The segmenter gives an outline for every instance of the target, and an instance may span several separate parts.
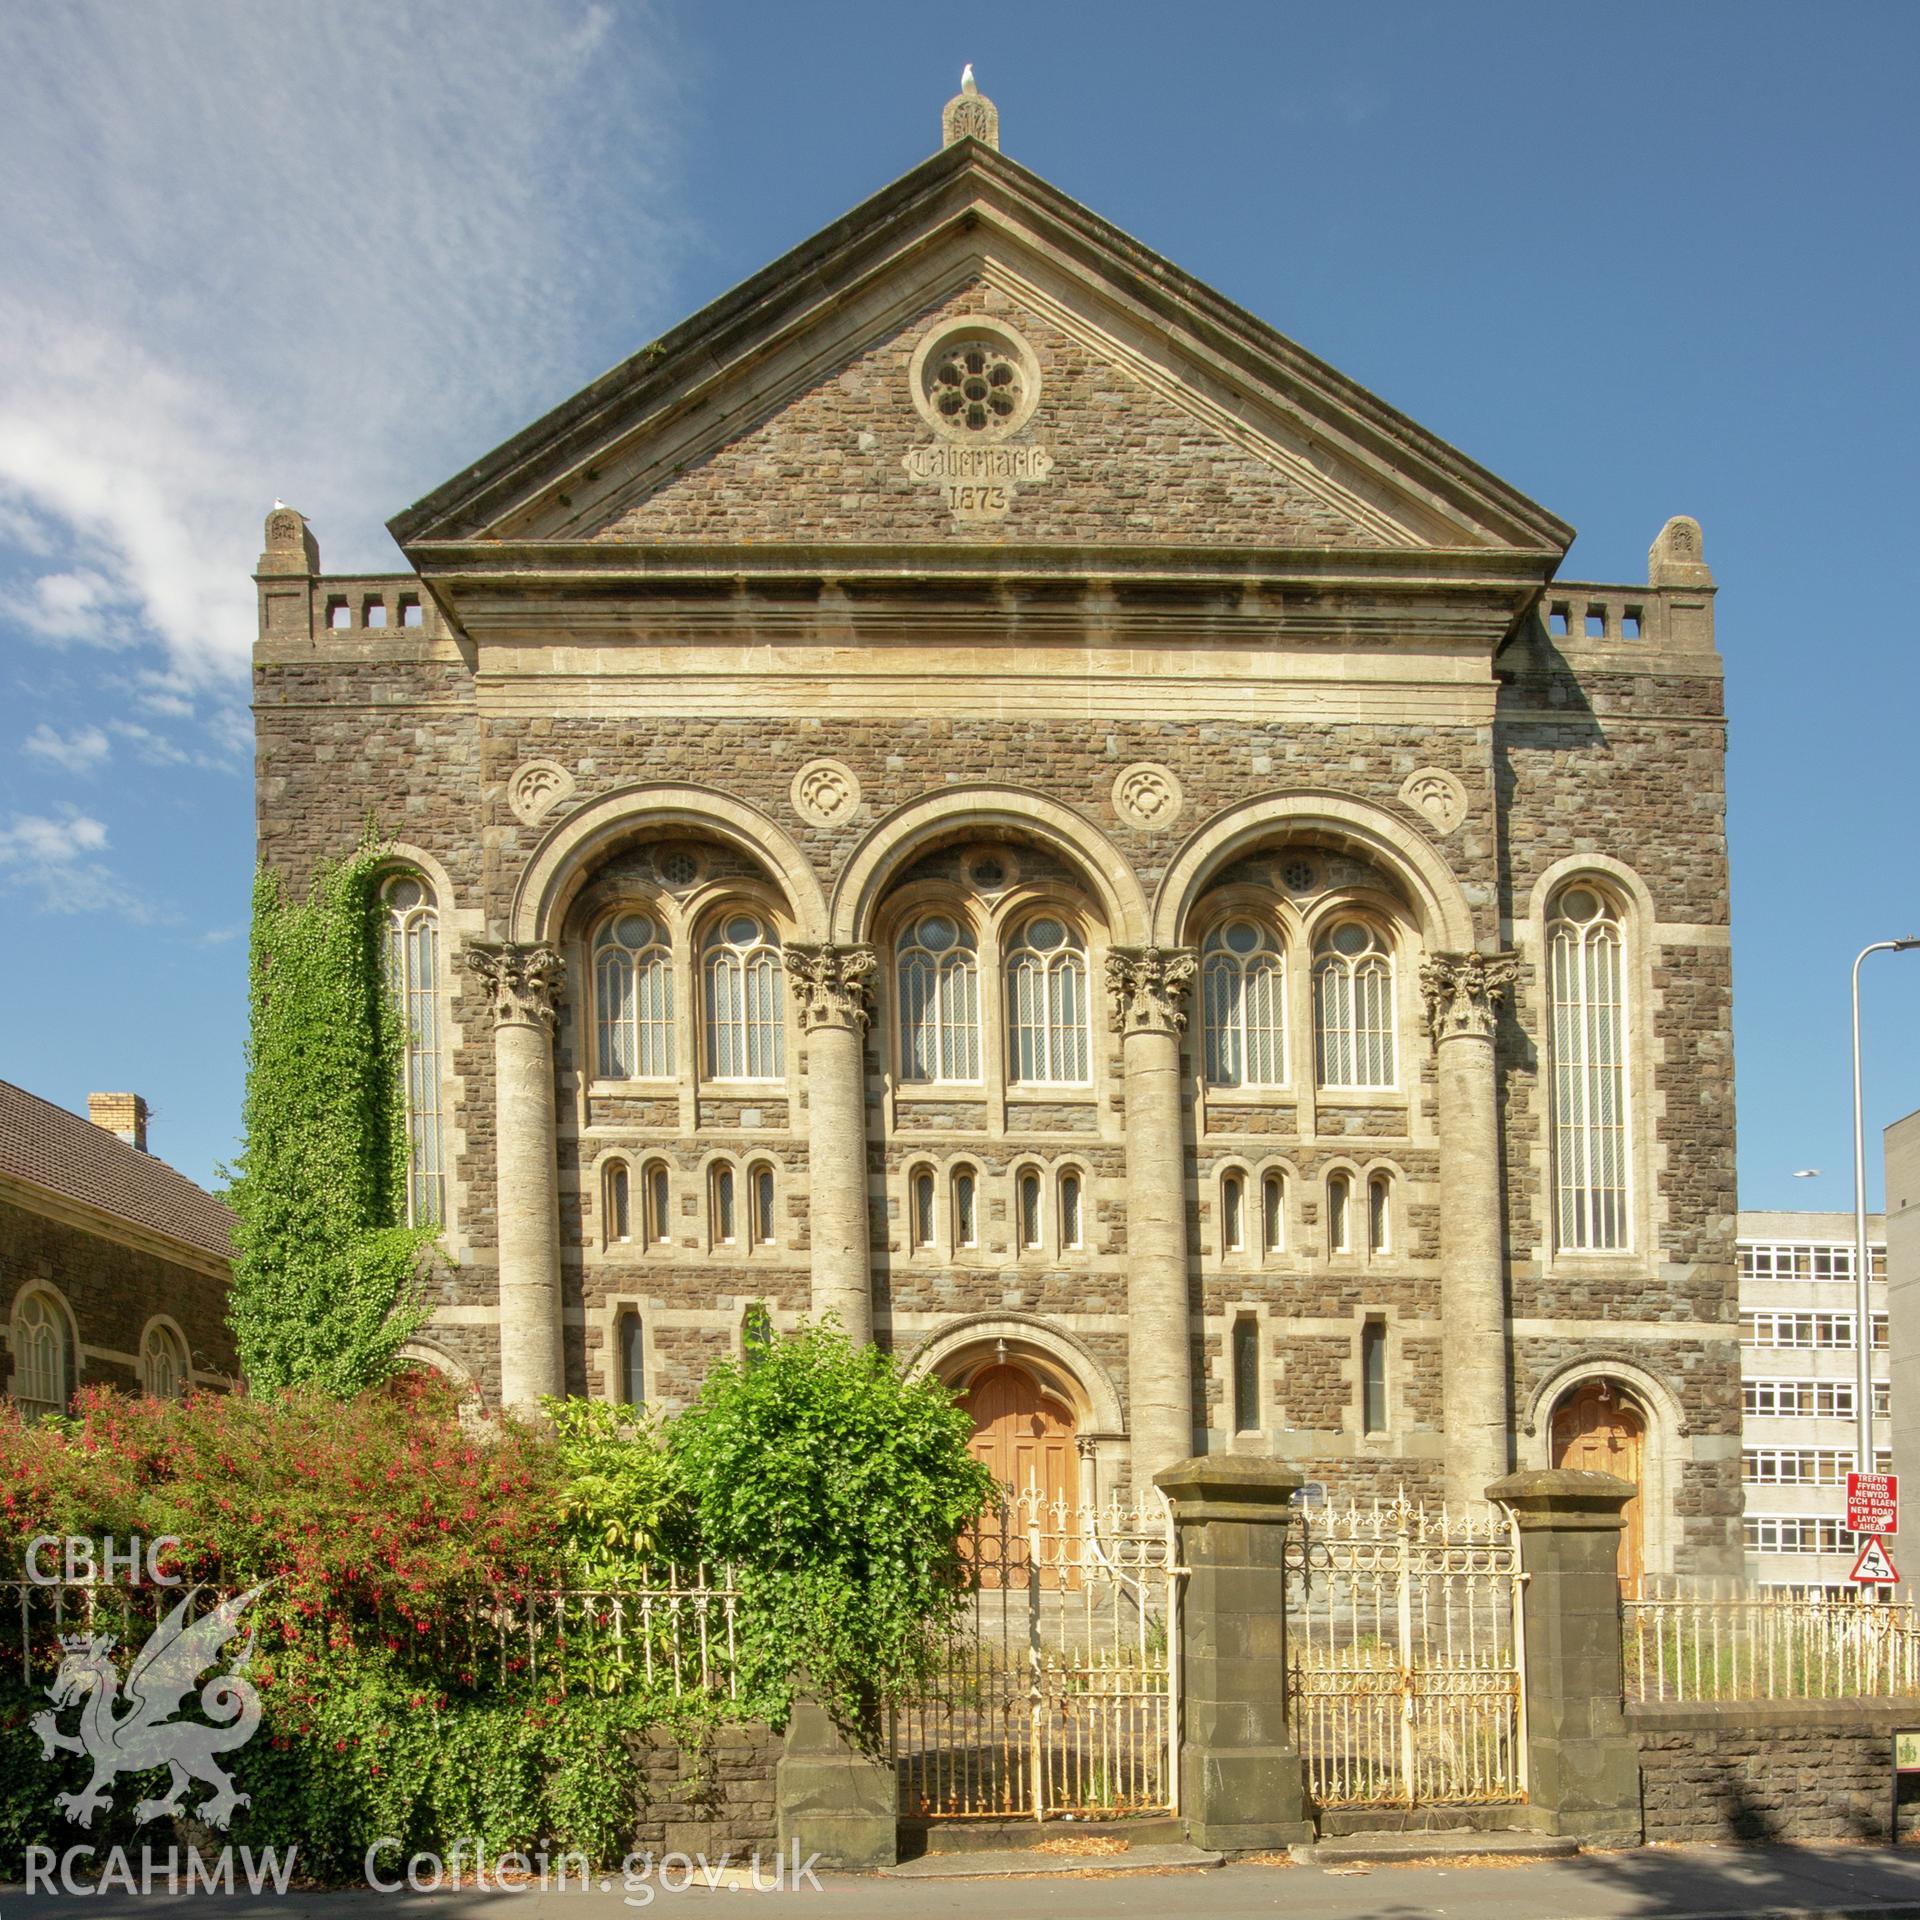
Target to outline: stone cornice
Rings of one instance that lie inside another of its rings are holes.
[[[0,1172],[0,1202],[10,1203],[48,1219],[218,1281],[223,1285],[231,1284],[231,1265],[206,1249],[126,1220],[122,1217],[5,1172]]]

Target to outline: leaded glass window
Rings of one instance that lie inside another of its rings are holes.
[[[1550,1034],[1557,1245],[1568,1251],[1622,1250],[1629,1245],[1628,1081],[1623,931],[1616,911],[1598,888],[1576,884],[1559,893],[1549,917]]]
[[[1090,1079],[1087,992],[1087,962],[1084,941],[1061,917],[1044,913],[1026,922],[1010,944],[1007,967],[1011,1079],[1020,1084],[1084,1084]]]
[[[645,911],[623,911],[602,924],[594,942],[594,975],[597,1016],[597,1072],[602,1079],[669,1078],[676,1072],[673,1020],[673,983],[670,944],[664,925]]]
[[[924,914],[901,931],[896,947],[902,1080],[909,1082],[977,1082],[981,1076],[977,955],[972,931],[954,915],[940,912]]]
[[[1253,920],[1238,917],[1215,929],[1204,941],[1202,966],[1203,1036],[1206,1077],[1211,1084],[1224,1087],[1284,1085],[1287,1079],[1283,957],[1271,932]]]
[[[403,1028],[402,1090],[407,1138],[407,1224],[414,1226],[438,1226],[444,1217],[440,1098],[441,1071],[438,993],[439,965],[437,907],[430,889],[414,874],[394,874],[381,889],[383,942],[391,1000]]]
[[[777,932],[760,917],[744,912],[723,916],[708,932],[705,943],[707,1072],[716,1079],[769,1079],[782,1077],[785,1071],[781,952]]]
[[[1332,923],[1315,945],[1314,994],[1317,1074],[1320,1085],[1329,1089],[1389,1089],[1396,1083],[1393,963],[1381,933],[1367,921],[1349,918]]]

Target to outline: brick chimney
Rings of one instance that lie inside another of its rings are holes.
[[[88,1116],[91,1122],[142,1152],[147,1151],[148,1105],[141,1096],[130,1092],[93,1092],[88,1095]]]

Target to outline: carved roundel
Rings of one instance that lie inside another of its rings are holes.
[[[523,763],[509,778],[507,793],[509,806],[517,818],[529,825],[537,823],[556,806],[573,794],[577,785],[573,774],[558,762],[548,759],[537,759]]]
[[[1417,770],[1404,781],[1400,791],[1401,800],[1423,816],[1437,834],[1443,837],[1452,833],[1464,820],[1468,806],[1468,796],[1462,783],[1452,774],[1443,769],[1429,767]]]
[[[859,805],[862,795],[860,784],[851,769],[837,759],[823,758],[809,762],[795,775],[791,789],[792,804],[802,817],[818,825],[831,826],[843,823]]]
[[[1183,790],[1177,778],[1169,768],[1155,763],[1137,763],[1122,770],[1114,782],[1112,796],[1114,807],[1122,818],[1141,828],[1157,829],[1168,827],[1176,820],[1183,806]]]
[[[1016,432],[1032,415],[1040,394],[1040,374],[1037,359],[1023,338],[1003,323],[982,314],[941,321],[919,344],[909,368],[911,397],[922,417],[946,438],[988,444]]]

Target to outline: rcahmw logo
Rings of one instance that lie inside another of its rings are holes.
[[[136,1823],[183,1814],[222,1830],[249,1803],[219,1759],[245,1745],[261,1723],[260,1695],[246,1675],[255,1648],[252,1631],[238,1651],[226,1652],[246,1611],[270,1582],[261,1582],[192,1620],[193,1594],[184,1595],[155,1627],[122,1677],[113,1657],[119,1638],[102,1632],[61,1636],[61,1661],[47,1692],[53,1706],[30,1720],[47,1761],[65,1752],[84,1756],[92,1769],[84,1788],[55,1795],[55,1803],[72,1823],[89,1828],[96,1812],[112,1808],[112,1786],[119,1775],[167,1770],[165,1790],[134,1805]],[[171,1538],[120,1543],[76,1538],[40,1536],[28,1546],[27,1576],[36,1585],[110,1583],[121,1573],[129,1585],[179,1586],[180,1575],[162,1571],[162,1562],[179,1543]],[[28,1889],[52,1890],[56,1871],[64,1891],[150,1891],[155,1876],[172,1892],[180,1869],[173,1848],[162,1857],[143,1847],[139,1879],[124,1849],[115,1846],[91,1880],[83,1879],[97,1850],[79,1845],[58,1856],[50,1846],[28,1848]],[[283,1889],[295,1857],[241,1850],[242,1872],[250,1891],[269,1883]],[[187,1889],[233,1885],[233,1850],[225,1847],[211,1865],[194,1848],[187,1851]],[[211,1789],[190,1808],[183,1799],[195,1781]],[[196,1691],[201,1720],[183,1717],[187,1698]],[[69,1709],[77,1715],[71,1732],[59,1723]]]

